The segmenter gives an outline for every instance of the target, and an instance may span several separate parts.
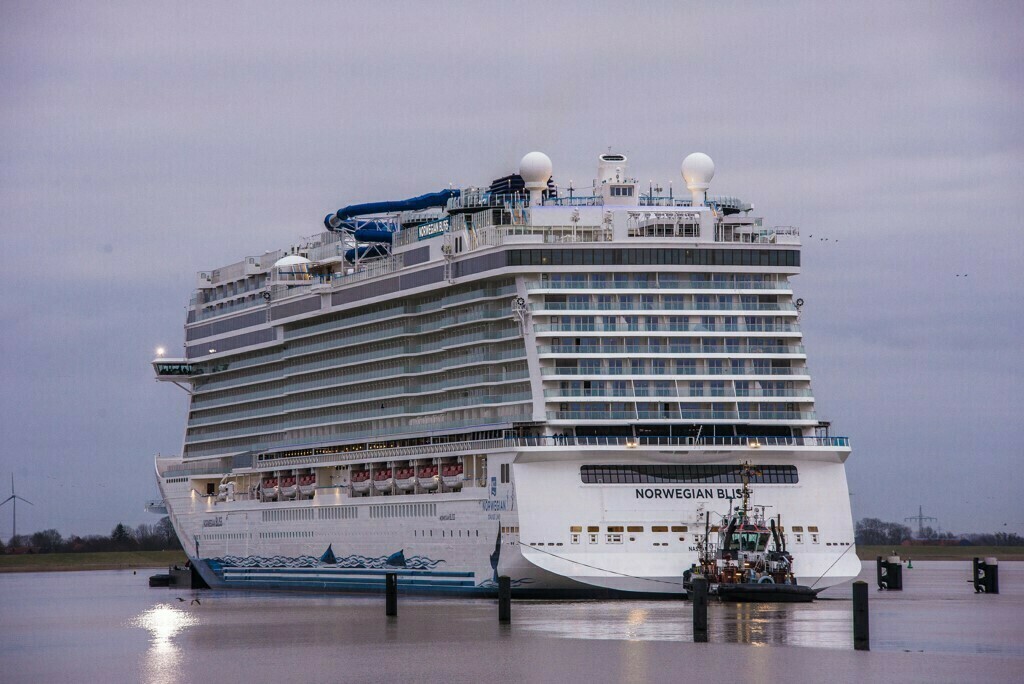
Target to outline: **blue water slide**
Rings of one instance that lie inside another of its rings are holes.
[[[325,218],[324,223],[328,230],[335,231],[357,228],[348,220],[355,217],[373,214],[401,212],[408,211],[417,211],[437,206],[444,207],[451,198],[459,196],[460,191],[451,189],[402,200],[375,202],[351,205],[341,208],[334,214],[328,214]]]
[[[358,253],[358,258],[374,258],[383,257],[388,255],[388,247],[381,244],[374,244],[370,245],[362,245],[346,250],[345,255],[346,260],[353,263],[356,261]]]
[[[355,239],[360,242],[376,242],[391,243],[392,235],[398,228],[397,223],[389,221],[351,221],[347,223],[352,227]]]

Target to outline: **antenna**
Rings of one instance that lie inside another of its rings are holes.
[[[937,522],[937,518],[923,515],[923,507],[919,505],[919,511],[918,515],[905,518],[905,522],[912,522],[916,521],[918,524],[918,538],[920,539],[924,537],[924,522],[928,521]]]
[[[12,472],[11,479],[11,496],[10,496],[2,502],[0,502],[0,507],[9,502],[13,502],[12,540],[17,537],[16,530],[16,506],[18,499],[30,505],[34,505],[33,503],[22,497],[16,495],[14,487],[14,476]]]

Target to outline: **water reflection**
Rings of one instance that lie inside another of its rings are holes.
[[[756,646],[780,645],[834,648],[848,648],[852,647],[848,601],[820,601],[813,604],[712,603],[709,607],[709,629],[712,640],[717,642],[750,644]],[[518,621],[525,629],[565,638],[604,639],[638,641],[667,641],[688,640],[692,638],[692,606],[685,601],[672,602],[602,602],[565,604],[555,613],[539,605],[520,608]]]
[[[133,619],[130,624],[150,631],[150,647],[142,661],[142,670],[145,681],[155,684],[169,684],[179,681],[181,652],[174,640],[175,636],[183,630],[199,622],[190,612],[165,604],[158,604]]]

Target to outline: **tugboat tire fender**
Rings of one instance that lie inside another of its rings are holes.
[[[774,580],[771,576],[765,575],[758,580],[758,584],[773,584]]]

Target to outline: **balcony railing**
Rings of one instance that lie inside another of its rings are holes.
[[[662,398],[702,400],[706,398],[731,397],[767,397],[784,399],[807,398],[814,396],[810,389],[754,390],[733,390],[729,387],[719,393],[707,388],[700,393],[681,392],[672,387],[665,391],[654,388],[643,389],[637,388],[611,389],[546,389],[543,396],[553,401],[563,399],[592,398],[596,400],[619,397]]]
[[[676,446],[721,447],[738,447],[755,449],[763,447],[806,447],[849,448],[850,442],[849,437],[757,436],[731,437],[677,437],[655,436],[589,436],[585,437],[563,436],[535,436],[533,437],[510,437],[505,440],[507,445],[514,448],[553,448],[562,449],[566,447],[653,447]]]
[[[658,327],[650,330],[646,327],[625,325],[617,323],[584,323],[573,322],[553,324],[535,324],[533,330],[537,333],[582,332],[613,332],[617,333],[638,332],[644,333],[681,332],[706,333],[711,332],[755,332],[782,333],[801,332],[798,325],[779,324],[744,325],[738,324],[720,324],[705,325],[698,323],[659,323]]]
[[[804,345],[771,346],[767,345],[725,345],[669,344],[660,345],[627,343],[620,345],[538,345],[538,353],[543,354],[571,354],[575,355],[592,354],[786,354],[805,354]]]
[[[723,420],[734,421],[812,421],[817,419],[815,412],[781,411],[752,412],[748,411],[708,411],[667,409],[669,410],[583,411],[547,411],[547,420],[676,420],[691,421],[704,420],[719,421]]]
[[[796,307],[791,303],[705,302],[653,303],[641,303],[635,307],[613,302],[588,302],[538,302],[530,304],[530,310],[536,314],[542,315],[550,311],[604,311],[608,310],[627,311],[796,311]]]
[[[545,376],[662,376],[698,376],[702,375],[713,376],[809,376],[810,372],[808,368],[749,368],[737,369],[729,367],[717,368],[707,368],[687,367],[677,368],[673,371],[657,372],[634,372],[629,366],[624,367],[600,367],[596,368],[578,367],[561,368],[557,367],[541,367],[541,374]]]
[[[791,291],[791,286],[787,279],[777,282],[762,281],[666,280],[659,279],[625,280],[589,279],[591,280],[553,280],[549,281],[537,280],[527,281],[527,289],[532,290],[577,290],[584,291],[597,289],[602,290],[609,289],[613,290],[626,289],[649,290],[667,289],[680,290],[768,290]]]

